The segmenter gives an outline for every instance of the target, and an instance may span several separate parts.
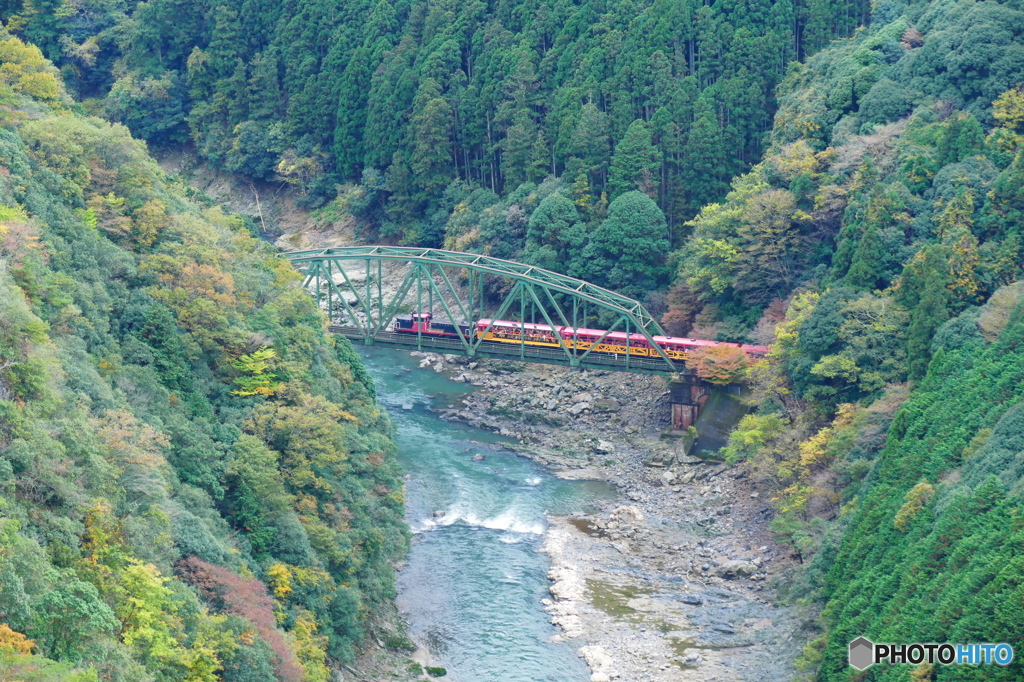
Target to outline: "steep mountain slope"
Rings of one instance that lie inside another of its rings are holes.
[[[403,491],[388,420],[376,405],[373,387],[348,343],[326,335],[322,318],[290,267],[252,234],[243,221],[190,199],[187,187],[163,173],[124,127],[77,114],[55,70],[36,49],[4,32],[0,34],[0,116],[0,562],[0,674],[4,679],[153,680],[327,680],[329,660],[350,661],[375,611],[394,595],[391,561],[404,553],[409,536],[403,522]]]
[[[906,2],[875,5],[869,26],[852,39],[835,43],[793,70],[782,85],[771,146],[762,162],[735,180],[724,202],[707,206],[689,225],[693,231],[672,258],[679,265],[665,321],[673,330],[774,343],[771,355],[749,372],[757,411],[743,419],[723,454],[775,490],[775,530],[808,565],[801,582],[788,585],[794,596],[812,596],[822,607],[822,635],[807,646],[800,664],[815,679],[1020,679],[1020,669],[895,665],[858,674],[846,664],[846,644],[860,634],[878,642],[1020,641],[1024,631],[1017,606],[1022,588],[1019,563],[1021,393],[1024,245],[1021,232],[1024,172],[1024,13],[1016,2]]]
[[[828,637],[815,644],[825,646],[819,680],[850,679],[846,645],[861,634],[877,642],[1020,642],[1024,632],[1024,617],[1019,606],[1024,590],[1022,572],[1024,532],[1018,518],[1024,490],[1024,404],[1024,299],[1019,300],[995,341],[985,341],[972,315],[955,319],[943,330],[927,375],[895,418],[885,447],[858,492],[840,543],[824,552],[815,568],[826,572],[823,589]],[[1020,680],[1021,664],[1017,662],[1006,668],[922,668],[930,680]],[[869,679],[906,680],[909,665],[876,671]]]
[[[209,162],[253,178],[286,177],[311,207],[334,195],[335,180],[361,178],[321,210],[321,216],[353,214],[368,238],[446,245],[558,268],[663,305],[669,333],[772,343],[772,353],[748,373],[757,410],[744,418],[722,454],[773,491],[775,531],[807,566],[785,589],[822,607],[821,629],[799,662],[809,678],[850,679],[1020,679],[1020,669],[878,667],[856,677],[843,661],[849,639],[1020,641],[1021,376],[1024,323],[1024,12],[1018,1],[882,0],[869,8],[859,3],[447,4],[200,3],[154,0],[113,9],[9,3],[3,14],[56,58],[88,103],[158,144],[190,139]],[[373,607],[390,594],[388,561],[404,544],[400,490],[383,423],[349,347],[324,338],[316,310],[239,222],[187,201],[120,128],[76,115],[38,52],[5,37],[3,240],[8,266],[2,354],[4,458],[16,484],[3,492],[9,521],[0,576],[9,657],[25,665],[23,632],[51,657],[133,680],[158,669],[171,680],[221,666],[226,679],[258,679],[269,668],[322,680],[324,653],[344,661]],[[46,626],[55,614],[79,628],[73,640],[99,643],[79,651]]]
[[[997,288],[1020,276],[1021,239],[1016,218],[1020,200],[1015,189],[1020,181],[1021,92],[1014,89],[1022,71],[1012,65],[1023,46],[1024,14],[1006,5],[987,3],[919,3],[910,8],[878,8],[871,28],[854,40],[837,44],[794,71],[786,82],[769,152],[755,171],[736,180],[728,200],[708,208],[692,223],[693,233],[678,255],[683,298],[693,295],[720,308],[719,320],[736,313],[740,326],[749,325],[772,298],[788,296],[801,281],[848,288],[847,299],[876,290],[889,290],[912,314],[916,305],[911,279],[919,275],[917,263],[943,262],[935,286],[946,290],[940,307],[955,312],[984,300]],[[932,330],[946,318],[936,309],[936,318],[923,326],[910,360],[915,376],[924,373],[919,360]]]

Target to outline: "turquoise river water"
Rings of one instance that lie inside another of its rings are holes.
[[[378,387],[379,401],[387,407],[396,425],[400,460],[407,474],[407,519],[415,535],[407,564],[399,573],[398,606],[409,622],[412,639],[429,649],[435,665],[446,667],[451,682],[581,682],[589,679],[587,668],[569,645],[549,643],[555,632],[539,602],[547,595],[548,557],[539,553],[548,514],[569,514],[590,510],[595,500],[612,496],[612,490],[604,483],[562,481],[551,476],[541,467],[500,448],[501,439],[488,432],[442,421],[427,408],[455,404],[472,388],[451,382],[432,371],[418,369],[418,360],[398,350],[361,348],[363,358]],[[485,461],[472,461],[474,454],[484,454]]]

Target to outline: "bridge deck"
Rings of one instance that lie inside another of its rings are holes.
[[[492,342],[482,344],[476,351],[474,357],[482,357],[547,364],[568,365],[569,359],[563,350]],[[370,345],[388,346],[407,349],[458,355],[468,355],[460,340],[381,331],[373,338]],[[631,357],[592,353],[580,360],[578,367],[654,374],[671,374],[662,358]],[[363,334],[357,327],[332,326],[328,329],[333,333],[339,334],[355,342],[365,342]],[[688,373],[683,362],[674,362],[677,373]]]

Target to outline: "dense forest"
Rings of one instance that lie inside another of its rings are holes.
[[[125,127],[75,113],[57,71],[38,50],[3,31],[0,37],[0,487],[0,678],[7,680],[327,681],[330,661],[350,661],[378,609],[394,596],[392,562],[407,548],[402,479],[395,462],[390,422],[376,404],[374,388],[348,342],[326,335],[324,319],[293,272],[240,218],[227,215],[164,174]]]
[[[656,200],[673,227],[725,192],[732,175],[758,160],[776,108],[775,90],[791,63],[823,47],[831,38],[850,35],[866,18],[869,3],[859,0],[698,1],[694,0],[509,2],[342,1],[178,0],[73,3],[62,0],[4,0],[0,15],[61,68],[68,85],[90,110],[127,125],[136,137],[161,146],[189,141],[215,167],[257,179],[285,177],[297,186],[305,203],[315,206],[334,197],[337,182],[360,182],[383,196],[374,228],[408,243],[442,243],[444,221],[433,214],[468,187],[485,188],[500,197],[553,174],[574,187],[579,201],[609,201],[639,186]],[[862,73],[858,88],[875,76]]]

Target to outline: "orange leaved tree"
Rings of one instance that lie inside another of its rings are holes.
[[[748,364],[748,357],[744,351],[734,346],[713,346],[711,347],[695,349],[687,353],[685,360],[687,367],[693,370],[701,379],[717,385],[725,385],[738,382],[742,379]]]

